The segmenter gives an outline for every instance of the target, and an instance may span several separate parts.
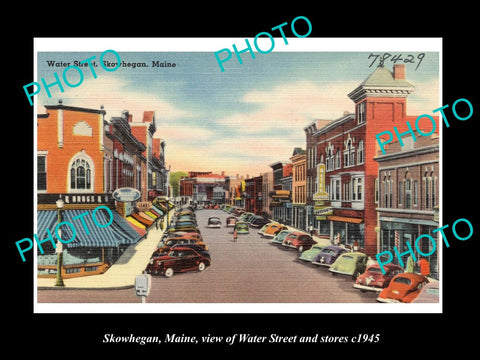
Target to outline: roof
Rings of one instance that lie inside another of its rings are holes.
[[[412,87],[413,85],[404,79],[395,79],[394,74],[383,66],[378,66],[374,72],[361,83],[361,85],[366,86],[371,86],[394,87],[403,87],[405,86]]]

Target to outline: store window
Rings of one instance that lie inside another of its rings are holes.
[[[89,156],[82,152],[74,157],[70,164],[68,178],[69,176],[69,191],[74,192],[91,192],[93,189],[93,162]]]

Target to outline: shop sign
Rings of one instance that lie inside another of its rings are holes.
[[[333,215],[333,208],[331,207],[325,207],[323,208],[315,208],[314,210],[314,214],[317,216],[322,216]]]
[[[121,202],[132,202],[136,201],[140,199],[141,195],[140,191],[134,188],[126,187],[122,188],[120,188],[115,190],[112,195],[115,200]]]
[[[314,194],[313,195],[313,199],[314,201],[327,200],[329,199],[329,195],[325,190],[325,164],[318,164],[317,167],[317,177],[316,179],[318,191]]]
[[[139,211],[147,211],[151,209],[152,207],[152,202],[148,201],[144,201],[140,202],[138,202],[137,201],[136,206]]]

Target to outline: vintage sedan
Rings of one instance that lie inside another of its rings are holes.
[[[209,259],[211,259],[211,256],[209,252],[206,248],[207,247],[198,243],[190,243],[188,244],[178,244],[174,245],[169,249],[173,250],[176,249],[180,247],[187,247],[192,249],[199,253],[199,254],[208,258]]]
[[[366,268],[367,256],[365,253],[357,252],[346,252],[339,256],[331,266],[328,270],[334,274],[338,274],[351,275],[356,277],[364,272]]]
[[[410,303],[419,295],[422,288],[428,283],[428,279],[424,276],[414,273],[404,272],[406,273],[399,274],[394,277],[386,288],[382,290],[376,300],[379,302],[396,303],[400,302],[405,303]]]
[[[257,228],[261,228],[266,224],[270,223],[270,220],[265,218],[264,217],[255,215],[255,216],[251,218],[248,222],[249,223],[251,227]]]
[[[279,233],[283,230],[287,230],[287,227],[281,224],[274,222],[270,222],[262,227],[257,233],[261,235],[263,237],[268,237],[273,238]]]
[[[207,227],[212,228],[221,228],[221,221],[219,217],[209,217]]]
[[[311,263],[315,258],[327,245],[317,243],[313,245],[310,249],[304,251],[300,254],[299,259]]]
[[[312,264],[326,266],[330,267],[340,255],[348,251],[346,248],[341,247],[337,246],[330,245],[326,247],[316,256],[316,257],[312,262]]]
[[[226,226],[229,227],[234,227],[236,222],[237,222],[237,218],[234,216],[229,216],[228,218],[227,216],[226,222]]]
[[[388,286],[393,277],[396,275],[404,272],[404,269],[398,265],[394,264],[388,264],[382,265],[385,271],[385,275],[381,270],[380,266],[377,264],[373,264],[368,266],[364,273],[357,277],[356,281],[353,287],[359,289],[363,291],[380,291],[384,288]]]
[[[273,239],[269,241],[270,244],[281,245],[282,245],[284,240],[288,234],[292,232],[291,230],[282,230],[281,232],[276,235]]]
[[[429,279],[429,282],[424,286],[422,288],[419,295],[411,302],[415,303],[439,303],[439,280]]]
[[[299,231],[293,231],[287,235],[282,244],[286,248],[292,248],[296,250],[301,253],[305,250],[310,249],[316,243],[309,234],[304,233]]]
[[[208,248],[206,244],[199,240],[194,238],[182,237],[174,237],[172,238],[167,238],[159,242],[156,249],[156,253],[167,252],[175,245],[180,244],[196,244],[200,246],[206,250],[208,250]]]
[[[249,228],[247,222],[237,221],[235,225],[234,230],[235,232],[236,230],[237,234],[248,234],[249,232]]]
[[[167,255],[156,256],[152,257],[144,272],[149,274],[158,275],[162,274],[167,277],[171,277],[175,272],[198,271],[202,271],[211,265],[211,260],[192,249],[187,247],[179,247],[169,251]]]

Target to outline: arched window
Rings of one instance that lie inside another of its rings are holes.
[[[69,171],[69,192],[89,192],[93,191],[93,162],[89,156],[82,152],[76,155],[72,160],[70,164]]]

